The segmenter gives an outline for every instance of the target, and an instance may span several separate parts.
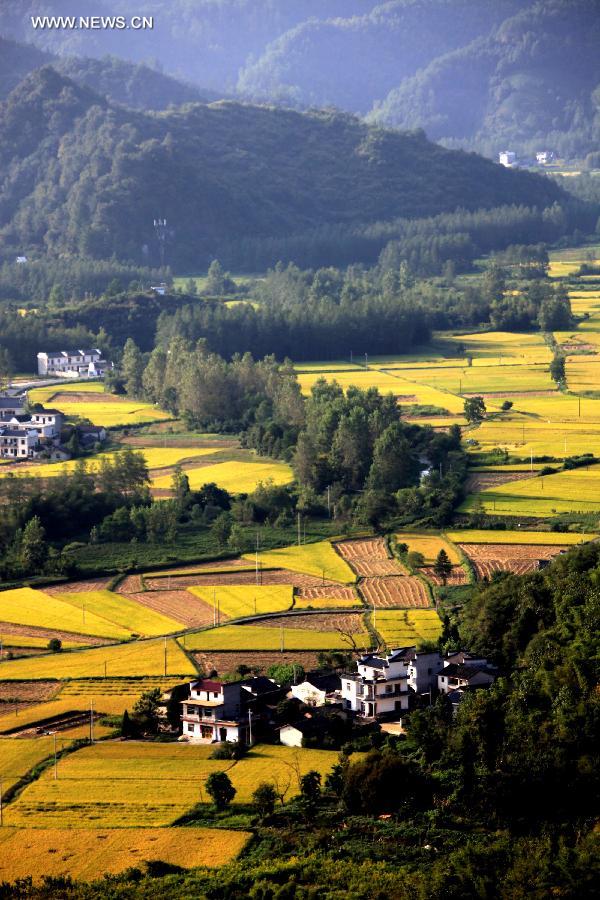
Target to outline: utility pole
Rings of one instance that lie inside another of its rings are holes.
[[[2,777],[0,777],[0,827],[4,826],[3,825],[3,786]]]
[[[167,673],[167,639],[165,635],[164,640],[164,674],[166,677]]]
[[[249,745],[251,746],[253,741],[252,740],[252,711],[248,710],[249,735]]]
[[[86,623],[86,606],[85,599],[83,599],[82,604],[82,615],[83,625],[87,624]]]
[[[330,491],[330,487],[328,484],[327,489],[327,500],[328,516],[331,517],[331,512]]]
[[[154,219],[154,229],[159,246],[160,258],[160,263],[161,269],[164,269],[165,250],[165,246],[167,231],[167,220],[159,218],[160,219]]]
[[[283,653],[284,651],[284,628],[282,624],[280,631],[280,652]]]
[[[256,552],[255,556],[256,572],[256,584],[259,585],[259,533],[257,528],[256,535]]]
[[[54,780],[57,780],[57,737],[55,732],[53,736],[54,740]]]
[[[93,698],[90,701],[90,743],[93,744],[94,742],[94,734],[93,711]]]
[[[298,541],[298,546],[300,546],[301,542],[301,515],[299,511],[297,514],[297,519]]]
[[[365,369],[368,369],[368,355],[369,354],[365,353]]]
[[[213,625],[215,628],[217,623],[216,602],[216,588],[213,588]]]

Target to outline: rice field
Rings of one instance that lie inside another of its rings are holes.
[[[486,360],[488,364],[494,360],[499,366],[511,357],[525,364],[538,363],[549,363],[552,355],[541,334],[490,331],[481,333],[470,333],[455,335],[444,335],[444,339],[458,345],[463,348],[464,355],[473,358],[473,364],[486,365],[478,360]]]
[[[401,577],[371,577],[365,578],[360,582],[359,589],[367,605],[374,608],[428,608],[432,600],[422,580],[415,576],[405,576]]]
[[[374,618],[373,625],[384,641],[388,648],[417,645],[422,641],[437,640],[441,632],[441,622],[436,611],[432,609],[424,610],[414,610],[377,610]]]
[[[427,565],[432,565],[435,561],[439,553],[442,548],[446,552],[450,560],[454,564],[460,564],[460,558],[455,548],[450,542],[440,535],[423,533],[409,532],[399,532],[395,534],[396,542],[407,544],[409,552],[418,552],[422,554]]]
[[[104,394],[104,383],[97,381],[88,381],[82,382],[66,380],[63,384],[30,389],[27,393],[28,399],[31,403],[37,403],[46,404],[51,402],[58,394],[65,393],[77,393]],[[112,396],[107,393],[107,397]]]
[[[356,581],[356,577],[348,565],[336,552],[329,541],[321,541],[314,543],[299,545],[292,545],[280,549],[265,551],[260,554],[261,566],[287,569],[297,572],[349,584]],[[253,554],[244,554],[243,559],[254,560]]]
[[[189,592],[197,596],[211,607],[216,609],[229,618],[238,618],[257,614],[278,612],[288,610],[292,607],[294,601],[292,585],[227,585],[216,588],[197,586],[189,587]]]
[[[211,802],[204,786],[210,772],[226,771],[237,791],[233,804],[250,802],[253,791],[261,780],[276,782],[283,788],[289,785],[287,799],[298,793],[298,776],[314,768],[325,775],[337,760],[337,752],[258,745],[239,761],[209,759],[212,745],[143,743],[129,742],[104,742],[85,747],[59,761],[57,779],[48,771],[29,786],[5,810],[5,825],[29,828],[110,828],[163,827],[172,824],[197,804]]]
[[[78,398],[79,386],[76,386],[76,393],[68,389],[72,386],[67,385],[65,390],[58,392],[55,387],[51,400],[54,406],[69,417],[82,417],[90,420],[94,426],[115,427],[156,422],[173,419],[172,414],[156,407],[151,404],[136,400],[124,399],[108,394],[103,394],[101,399],[87,400]],[[90,392],[91,395],[100,392]]]
[[[183,623],[139,603],[129,597],[106,590],[88,592],[60,593],[60,599],[85,613],[86,620],[89,611],[115,625],[122,627],[129,634],[143,635],[149,637],[161,635],[172,632],[179,631],[184,627]]]
[[[164,641],[155,639],[83,650],[76,650],[24,659],[0,661],[0,680],[88,678],[92,677],[137,676],[171,674],[195,676],[198,672],[174,639],[166,639],[166,674],[165,665]]]
[[[74,605],[59,598],[31,588],[24,587],[16,589],[0,592],[0,620],[9,623],[70,632],[121,640],[128,640],[131,634],[129,630],[100,616],[92,611],[83,612]]]
[[[556,386],[550,376],[547,364],[541,363],[536,365],[475,365],[468,367],[454,368],[446,367],[438,369],[421,370],[411,372],[411,378],[435,388],[461,394],[477,393],[484,394],[499,394],[503,392],[556,391]]]
[[[472,494],[461,506],[461,510],[471,509],[480,501],[485,511],[502,515],[546,517],[559,513],[591,513],[600,512],[600,465],[560,472],[554,475],[535,477],[506,484],[480,492],[474,498]]]
[[[143,868],[145,863],[156,860],[182,868],[201,866],[216,867],[232,861],[242,850],[251,836],[250,832],[199,828],[188,829],[164,828],[145,829],[141,828],[91,830],[78,828],[8,828],[0,829],[0,880],[11,881],[32,877],[34,884],[45,877],[69,876],[80,881],[94,880],[108,874],[118,874],[130,868]]]
[[[251,462],[230,461],[188,470],[183,467],[186,472],[192,490],[198,490],[205,484],[214,483],[219,487],[233,493],[249,493],[255,490],[259,483],[271,482],[277,485],[286,485],[293,481],[293,471],[287,464],[279,462]],[[152,479],[152,487],[156,489],[170,489],[172,476],[159,476]]]
[[[193,651],[222,650],[273,651],[286,651],[351,649],[352,643],[345,635],[337,631],[318,631],[307,628],[285,627],[280,628],[264,625],[227,625],[186,635],[186,648]],[[358,647],[367,649],[370,645],[370,637],[366,630],[353,637]]]
[[[8,790],[33,767],[53,753],[53,739],[50,735],[37,738],[14,738],[6,737],[0,738],[0,777],[4,791]]]

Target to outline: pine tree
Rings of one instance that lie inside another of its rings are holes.
[[[121,368],[124,380],[126,393],[131,396],[141,396],[143,387],[142,382],[142,378],[144,371],[144,361],[140,350],[132,339],[129,337],[124,347]]]
[[[438,554],[433,569],[435,574],[441,578],[443,585],[446,585],[448,577],[452,574],[452,564],[445,550],[441,548]]]
[[[23,566],[30,573],[37,574],[42,572],[48,557],[48,547],[45,537],[45,531],[41,524],[39,517],[35,516],[24,527],[22,536],[20,553]]]

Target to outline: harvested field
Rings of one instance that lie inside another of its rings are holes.
[[[15,701],[23,703],[39,703],[47,700],[51,698],[59,691],[60,685],[54,681],[42,681],[32,682],[24,681],[22,682],[0,682],[0,702]]]
[[[99,578],[92,580],[66,582],[55,585],[44,587],[44,593],[51,595],[59,595],[65,593],[69,594],[83,592],[94,592],[108,589],[108,585],[111,579],[107,577],[105,578]]]
[[[370,607],[391,608],[426,608],[430,606],[430,598],[422,581],[417,576],[401,576],[399,577],[375,577],[363,579],[359,586],[359,590],[367,603]]]
[[[349,603],[353,601],[358,604],[360,601],[351,587],[330,587],[321,585],[318,587],[299,587],[296,596],[297,600],[313,600],[318,603],[324,602],[328,600],[347,600]]]
[[[187,589],[193,586],[209,586],[230,585],[234,586],[247,585],[256,585],[256,570],[245,571],[219,572],[203,574],[172,576],[170,580],[170,587],[178,589]],[[259,570],[259,583],[263,585],[289,584],[298,588],[326,586],[337,590],[340,586],[338,582],[310,575],[284,569]],[[162,589],[165,583],[164,579],[147,577],[145,581],[148,588],[152,590]]]
[[[364,632],[364,622],[362,613],[350,613],[346,614],[330,613],[317,614],[297,615],[274,617],[260,621],[256,626],[250,623],[245,627],[251,628],[258,627],[270,627],[277,628],[309,630],[320,632],[329,632],[339,630],[355,634]]]
[[[561,548],[555,545],[491,544],[463,544],[459,545],[472,564],[478,579],[482,580],[491,578],[497,572],[509,572],[520,575],[534,571],[539,568],[539,560],[550,560],[561,552]]]
[[[166,590],[159,589],[136,593],[128,593],[127,596],[149,609],[181,622],[183,626],[191,627],[213,624],[213,611],[211,607],[198,597],[185,590]],[[120,593],[125,593],[121,589]]]
[[[261,673],[265,673],[271,665],[291,664],[302,665],[306,672],[317,667],[317,652],[303,651],[268,651],[264,652],[256,651],[227,651],[223,652],[215,651],[197,651],[193,656],[201,671],[210,672],[214,670],[221,676],[235,672],[239,665],[250,665]]]
[[[484,472],[471,474],[467,479],[465,485],[466,492],[471,493],[481,491],[507,483],[521,480],[531,478],[531,470],[522,471],[498,472]]]
[[[446,581],[446,586],[457,586],[467,583],[467,576],[463,567],[459,565],[454,565],[451,572]],[[437,586],[442,586],[443,584],[441,577],[434,572],[433,567],[425,566],[420,569],[421,574],[429,580],[433,584]]]
[[[146,577],[166,577],[170,575],[186,575],[216,572],[232,569],[250,570],[252,567],[248,561],[240,558],[216,560],[203,563],[197,563],[168,568],[155,572],[146,573]]]
[[[140,575],[128,575],[117,584],[116,592],[121,594],[134,595],[143,591],[142,578]]]
[[[390,558],[387,545],[383,538],[371,538],[337,542],[334,546],[339,553],[359,576],[363,577],[397,575],[408,575],[407,569],[394,559]]]
[[[472,563],[476,573],[478,580],[490,579],[497,572],[509,572],[513,574],[522,575],[535,571],[539,568],[538,561],[531,559],[507,559],[501,560],[473,560]]]

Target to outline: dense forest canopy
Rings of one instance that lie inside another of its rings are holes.
[[[363,224],[397,217],[412,218],[463,209],[473,210],[514,203],[545,208],[565,197],[553,182],[531,174],[505,170],[477,156],[447,150],[428,142],[421,132],[403,134],[365,126],[353,117],[327,112],[302,113],[223,102],[209,105],[193,104],[154,115],[117,107],[47,67],[28,76],[0,107],[0,174],[4,180],[0,208],[0,239],[4,255],[32,251],[150,264],[160,259],[153,223],[157,215],[166,218],[165,257],[171,265],[197,271],[218,255],[221,245],[257,237],[268,238],[305,231],[318,226]]]

